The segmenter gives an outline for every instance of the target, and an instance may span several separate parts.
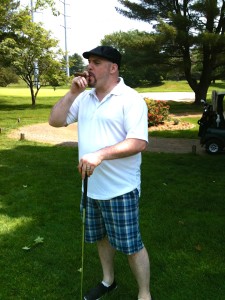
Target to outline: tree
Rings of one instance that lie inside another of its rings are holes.
[[[181,65],[187,82],[195,93],[195,103],[199,104],[201,99],[206,99],[208,89],[211,82],[214,77],[220,69],[224,71],[225,61],[225,0],[167,0],[163,1],[155,0],[142,0],[133,2],[128,0],[118,0],[119,3],[123,5],[125,9],[117,7],[117,11],[128,18],[140,20],[150,23],[155,21],[155,28],[159,35],[158,41],[161,42],[162,47],[161,51],[177,64]],[[199,78],[196,78],[196,73],[193,66],[198,65]]]
[[[16,40],[17,37],[16,32],[22,28],[24,22],[27,17],[27,15],[31,15],[29,6],[25,7],[27,8],[22,10],[20,8],[20,1],[16,0],[1,0],[0,11],[0,42],[2,41],[6,38],[13,38]],[[60,14],[56,11],[55,6],[55,1],[51,0],[36,0],[35,2],[34,11],[39,10],[39,11],[49,7],[51,8],[53,14],[55,15]]]
[[[31,14],[29,5],[24,9],[20,9],[20,1],[16,0],[1,0],[0,13],[0,39],[1,49],[6,47],[6,45],[10,43],[14,43],[14,49],[17,43],[17,46],[21,45],[21,40],[23,41],[24,37],[21,39],[22,33],[24,28],[24,24],[31,22]],[[12,75],[11,60],[8,52],[7,58],[5,54],[0,52],[0,71],[1,83],[2,85],[7,84],[11,82],[15,82],[16,78],[15,73],[15,67]],[[38,10],[39,11],[45,9],[49,7],[54,15],[59,15],[55,8],[55,0],[37,0],[33,1],[34,5],[33,9],[34,11]],[[9,52],[11,51],[9,47]],[[56,75],[53,76],[57,77]]]
[[[73,55],[69,56],[70,72],[70,74],[74,74],[76,72],[83,71],[85,67],[85,66],[84,62],[82,58],[79,54],[75,53]]]
[[[58,12],[55,6],[55,4],[56,4],[54,0],[36,0],[34,4],[35,4],[34,11],[41,10],[43,10],[47,8],[50,8],[54,16],[55,14],[55,16],[59,15],[59,10]]]
[[[0,87],[5,87],[11,83],[18,83],[18,79],[19,79],[17,75],[15,73],[12,68],[9,67],[5,68],[0,66]]]
[[[20,1],[6,0],[1,0],[0,11],[0,44],[6,37],[16,38],[15,30],[19,30],[21,28],[23,20],[23,16],[28,14],[24,11],[22,11],[18,12],[19,2]]]
[[[51,38],[50,32],[47,31],[38,24],[31,22],[30,18],[28,15],[26,20],[23,24],[21,30],[17,31],[16,32],[17,39],[7,38],[0,43],[0,52],[5,60],[5,61],[9,63],[19,77],[24,80],[30,89],[32,102],[32,106],[36,104],[36,98],[41,86],[48,84],[58,76],[63,81],[66,76],[63,66],[59,59],[63,54],[60,49],[57,49],[58,41]],[[34,82],[34,72],[38,72],[39,82]],[[38,70],[36,67],[38,64]]]
[[[131,85],[133,87],[142,86],[148,84],[153,84],[160,83],[163,70],[159,69],[158,62],[161,61],[160,56],[160,50],[156,43],[154,34],[150,34],[144,31],[132,30],[127,32],[123,32],[119,31],[109,35],[106,35],[102,41],[101,39],[101,45],[109,45],[113,46],[119,50],[122,54],[127,53],[122,58],[122,64],[120,72],[124,78],[127,84]]]

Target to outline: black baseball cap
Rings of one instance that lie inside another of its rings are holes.
[[[83,57],[87,59],[89,59],[90,55],[95,55],[106,59],[112,62],[117,64],[119,69],[120,67],[121,60],[121,56],[120,52],[116,49],[110,46],[99,46],[89,51],[83,53]]]

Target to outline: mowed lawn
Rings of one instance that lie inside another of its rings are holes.
[[[81,236],[82,228],[79,206],[81,191],[81,180],[77,170],[78,156],[77,147],[54,146],[35,142],[8,139],[8,135],[11,130],[25,125],[47,122],[51,107],[66,91],[66,89],[43,89],[38,97],[36,107],[32,109],[28,88],[0,88],[0,95],[0,275],[0,299],[7,300],[15,299],[64,300],[80,299]],[[208,155],[152,153],[144,152],[142,167],[142,192],[140,202],[141,229],[145,245],[149,252],[151,263],[151,289],[154,300],[169,300],[210,299],[223,300],[225,293],[225,206],[224,155],[212,156]],[[115,269],[118,288],[115,292],[104,299],[137,300],[137,287],[124,255],[117,253],[115,260]],[[84,287],[85,291],[101,280],[101,270],[95,245],[85,245],[84,266]],[[182,110],[181,106],[172,108]],[[183,105],[183,110],[190,109]],[[42,242],[35,244],[35,240]]]

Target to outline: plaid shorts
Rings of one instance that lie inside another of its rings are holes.
[[[92,243],[102,239],[107,236],[112,247],[128,255],[139,252],[144,246],[141,238],[139,226],[139,194],[137,189],[136,189],[126,194],[109,200],[98,200],[87,197],[85,227],[85,241]],[[82,210],[82,200],[81,202],[81,212]]]

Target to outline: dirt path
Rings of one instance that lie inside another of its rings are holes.
[[[153,152],[175,153],[190,153],[205,154],[205,150],[201,146],[198,139],[184,139],[180,138],[178,139],[170,138],[166,138],[150,137],[148,149],[148,151]]]
[[[9,135],[10,138],[17,139],[19,140],[21,138],[21,134],[23,134],[25,139],[32,141],[36,141],[50,144],[54,145],[73,146],[77,146],[78,137],[77,136],[77,124],[73,124],[67,127],[63,128],[57,128],[51,127],[47,122],[42,124],[38,124],[21,127],[17,130],[13,130]],[[201,147],[198,139],[180,139],[166,138],[150,137],[149,141],[149,145],[147,151],[153,152],[176,153],[191,153],[195,152],[199,154],[204,154],[205,152],[203,148]]]

